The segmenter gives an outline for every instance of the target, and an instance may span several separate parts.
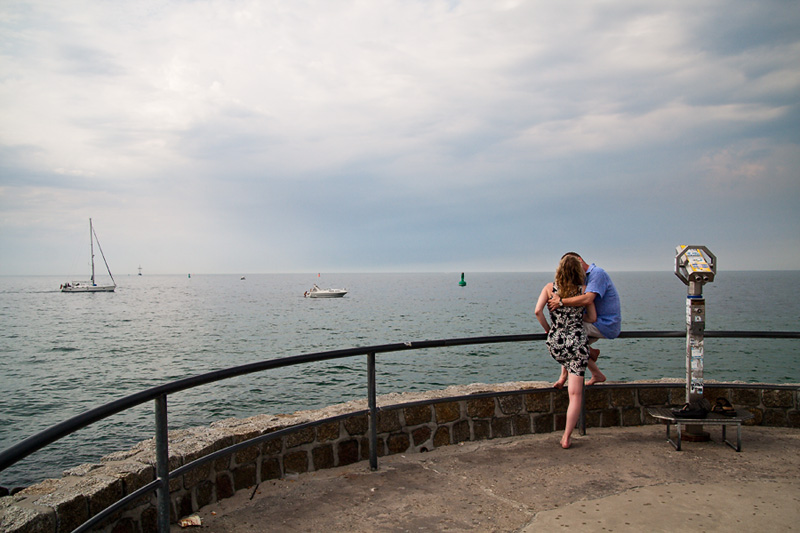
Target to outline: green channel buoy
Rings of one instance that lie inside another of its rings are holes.
[[[458,284],[458,285],[462,287],[466,286],[466,282],[464,279],[464,273],[461,274],[461,279]]]

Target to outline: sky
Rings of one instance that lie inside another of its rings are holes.
[[[551,271],[565,251],[575,251],[609,271],[673,270],[676,245],[705,245],[716,255],[718,270],[800,269],[800,10],[793,0],[730,1],[314,0],[129,0],[125,2],[65,0],[0,1],[0,275],[75,275],[88,273],[90,216],[113,275],[191,273]]]

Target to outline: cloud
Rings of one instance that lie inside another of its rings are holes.
[[[125,249],[120,260],[127,264],[151,263],[150,271],[236,271],[315,270],[326,261],[339,270],[438,269],[466,263],[489,269],[550,269],[559,250],[591,243],[619,265],[653,268],[686,240],[736,248],[729,228],[741,223],[741,201],[750,199],[749,225],[775,237],[742,243],[780,257],[782,268],[800,268],[797,236],[797,130],[800,41],[795,31],[800,15],[784,2],[668,4],[610,1],[592,4],[571,2],[395,1],[135,1],[122,4],[40,1],[5,3],[0,9],[0,26],[6,45],[0,53],[0,226],[1,273],[30,273],[20,242],[22,231],[53,256],[48,272],[62,272],[67,226],[77,235],[91,214]],[[688,214],[707,208],[712,213],[701,231]],[[753,265],[744,253],[734,265]]]

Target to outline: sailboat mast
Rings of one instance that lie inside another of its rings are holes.
[[[92,268],[91,279],[92,285],[95,285],[95,272],[94,259],[93,244],[94,236],[93,238],[92,218],[89,219],[90,225],[90,245],[91,267]]]

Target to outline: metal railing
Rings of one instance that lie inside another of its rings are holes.
[[[187,389],[244,375],[295,365],[367,355],[367,386],[369,425],[369,460],[371,469],[377,469],[377,434],[376,355],[382,353],[470,345],[541,341],[546,339],[546,333],[429,340],[361,347],[299,355],[247,364],[215,371],[175,381],[124,397],[73,417],[19,442],[0,453],[0,472],[37,451],[91,424],[149,401],[155,402],[156,479],[128,495],[94,516],[73,531],[76,533],[86,531],[136,499],[157,491],[158,528],[161,533],[168,532],[170,514],[169,481],[210,461],[267,440],[278,438],[289,432],[350,416],[354,413],[293,426],[248,440],[217,451],[170,471],[169,465],[167,396]],[[744,338],[799,339],[800,332],[720,331],[705,331],[705,337],[718,338]],[[686,336],[686,331],[631,331],[621,333],[619,338],[677,338]]]

